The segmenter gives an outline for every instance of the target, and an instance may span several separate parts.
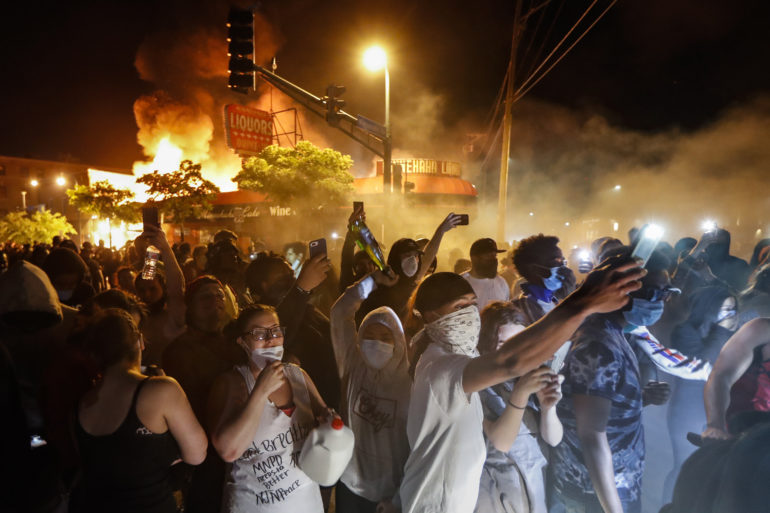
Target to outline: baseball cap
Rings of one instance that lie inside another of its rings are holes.
[[[503,253],[507,250],[503,249],[498,249],[496,243],[493,239],[489,238],[483,238],[475,241],[472,245],[470,249],[470,256],[493,252],[498,253]]]

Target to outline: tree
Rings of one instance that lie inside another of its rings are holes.
[[[238,184],[239,189],[250,190],[264,193],[271,202],[301,210],[313,210],[325,207],[346,205],[353,190],[353,178],[349,171],[354,163],[351,157],[331,149],[320,149],[308,141],[300,141],[295,148],[280,147],[275,145],[269,146],[262,150],[258,156],[250,158],[244,162],[241,170],[232,180]]]
[[[159,211],[172,215],[174,222],[180,225],[182,242],[184,240],[184,221],[189,218],[210,211],[212,207],[211,204],[220,190],[215,184],[203,178],[200,164],[195,164],[189,160],[185,160],[180,163],[179,170],[167,173],[159,173],[157,170],[138,178],[137,182],[148,186],[148,194],[154,202],[158,202]]]
[[[55,235],[76,235],[77,233],[74,227],[67,221],[66,217],[58,213],[53,213],[46,209],[29,214],[25,212],[12,212],[0,219],[0,241],[9,241],[24,244],[38,242],[50,242]]]
[[[91,185],[78,185],[66,191],[69,198],[69,203],[85,214],[97,216],[103,218],[120,220],[128,223],[140,221],[140,212],[137,204],[131,201],[134,197],[134,193],[127,189],[118,189],[107,181],[98,181]]]

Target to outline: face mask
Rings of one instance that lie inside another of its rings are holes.
[[[283,358],[284,348],[281,344],[281,346],[276,346],[260,348],[256,348],[249,353],[251,359],[259,368],[263,368],[272,361],[279,361]]]
[[[477,306],[473,305],[446,315],[431,323],[425,325],[425,331],[432,340],[445,346],[452,352],[458,354],[463,354],[474,357],[478,356],[477,346],[481,324],[479,312]]]
[[[717,317],[716,323],[720,326],[733,332],[737,327],[738,323],[737,312],[736,310],[720,310]]]
[[[265,292],[263,300],[271,305],[277,305],[290,290],[295,281],[293,275],[289,275],[282,279],[271,285],[267,291]]]
[[[497,274],[498,265],[498,261],[496,258],[495,260],[483,263],[476,265],[476,272],[481,276],[485,278],[495,278]]]
[[[401,268],[405,276],[410,278],[414,276],[418,271],[419,261],[417,256],[412,256],[402,259],[401,264]]]
[[[57,290],[57,294],[58,298],[61,302],[65,302],[70,300],[74,293],[74,290]]]
[[[663,313],[664,305],[664,301],[650,301],[638,298],[632,298],[633,303],[631,309],[623,312],[623,316],[628,323],[635,326],[652,326],[659,320]]]
[[[363,339],[360,345],[363,356],[367,364],[378,370],[382,369],[391,360],[394,350],[394,345],[377,340],[371,339]]]
[[[549,277],[543,280],[543,286],[550,291],[554,292],[562,288],[562,278],[558,271],[562,268],[559,266],[550,268],[551,273]]]

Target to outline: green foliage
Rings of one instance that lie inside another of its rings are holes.
[[[175,222],[183,226],[184,220],[212,210],[211,203],[220,189],[214,184],[202,177],[200,164],[194,164],[189,160],[185,160],[180,165],[179,170],[168,173],[160,173],[156,170],[137,179],[137,182],[148,186],[148,193],[152,201],[158,202],[158,207],[161,212],[171,214]]]
[[[255,191],[265,193],[271,202],[301,210],[344,205],[348,202],[353,189],[353,178],[349,171],[353,164],[351,157],[331,149],[320,149],[306,141],[300,141],[294,149],[274,145],[266,147],[259,155],[244,161],[242,169],[232,180],[238,184],[239,189]]]
[[[73,235],[77,233],[74,227],[67,221],[66,217],[58,213],[53,213],[46,209],[34,212],[30,215],[25,212],[12,212],[0,219],[0,241],[11,241],[20,244],[39,242],[50,242],[55,235]]]
[[[117,189],[107,181],[98,181],[91,185],[78,185],[66,191],[69,198],[69,203],[81,211],[89,215],[95,215],[101,218],[120,220],[129,223],[139,221],[141,217],[139,208],[136,203],[131,202],[134,196],[133,192],[127,189]]]

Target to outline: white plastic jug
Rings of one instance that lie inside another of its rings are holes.
[[[305,441],[299,459],[299,467],[315,482],[323,486],[331,486],[335,484],[343,473],[352,457],[354,446],[354,436],[352,430],[344,424],[340,418],[336,417],[330,422],[325,422],[312,431]]]

